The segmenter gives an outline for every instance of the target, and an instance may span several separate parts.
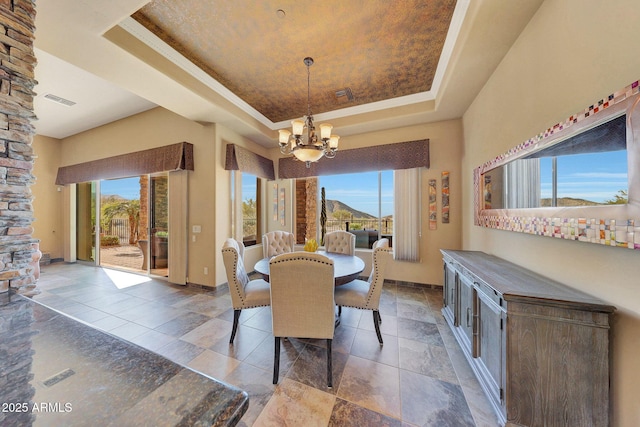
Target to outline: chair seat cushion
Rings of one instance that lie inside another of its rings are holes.
[[[248,282],[245,287],[245,294],[244,303],[241,308],[248,308],[266,306],[270,306],[270,287],[269,283],[262,279],[256,279]]]
[[[368,300],[370,285],[367,281],[357,279],[345,284],[336,287],[334,296],[336,305],[352,307],[364,309],[369,309]]]

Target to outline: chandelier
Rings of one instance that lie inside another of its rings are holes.
[[[310,104],[310,67],[314,62],[311,57],[305,57],[304,62],[307,68],[308,79],[307,102],[307,114],[304,120],[298,119],[291,122],[292,128],[291,132],[285,129],[279,130],[279,144],[281,153],[287,155],[293,154],[298,159],[305,162],[308,169],[311,163],[320,160],[323,156],[329,158],[334,158],[338,147],[339,136],[331,134],[332,129],[332,125],[324,123],[319,125],[320,129],[320,139],[316,134],[316,130],[313,121]],[[306,128],[306,137],[303,136]]]

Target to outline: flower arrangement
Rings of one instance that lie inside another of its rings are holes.
[[[317,250],[318,246],[318,244],[315,239],[307,239],[304,246],[304,251],[310,252],[314,252]]]

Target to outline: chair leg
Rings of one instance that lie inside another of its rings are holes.
[[[338,316],[341,316],[342,306],[338,306]]]
[[[278,383],[279,373],[280,351],[280,337],[275,337],[275,348],[274,361],[274,365],[273,384],[277,384]]]
[[[232,344],[234,340],[236,333],[239,321],[241,310],[234,310],[234,318],[233,323],[232,332],[229,343]]]
[[[383,340],[381,334],[379,325],[380,321],[380,317],[379,312],[378,310],[373,310],[373,316],[374,324],[376,332],[380,345],[383,345]]]
[[[331,389],[332,387],[332,341],[331,339],[327,339],[327,372],[328,388]]]

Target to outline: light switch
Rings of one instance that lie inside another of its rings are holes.
[[[195,233],[201,233],[201,226],[199,225],[193,225],[192,228],[192,232]]]

